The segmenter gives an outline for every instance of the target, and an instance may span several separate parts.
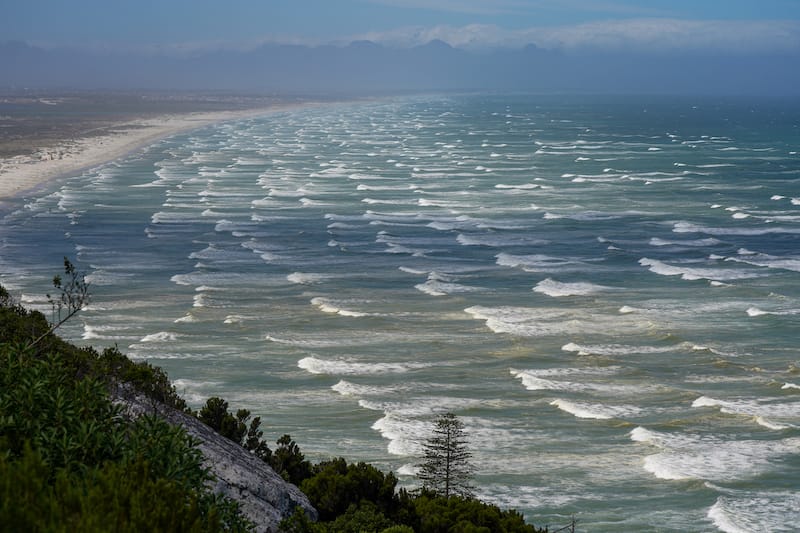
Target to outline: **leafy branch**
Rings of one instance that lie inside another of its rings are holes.
[[[64,257],[64,278],[57,274],[53,279],[53,286],[59,292],[54,296],[46,295],[47,299],[51,306],[52,314],[51,326],[48,330],[33,341],[27,348],[34,347],[43,339],[52,333],[70,319],[88,304],[90,299],[89,285],[85,280],[85,275],[77,270],[67,257]]]

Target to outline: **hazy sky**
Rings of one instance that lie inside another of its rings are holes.
[[[266,41],[294,42],[316,44],[367,38],[390,45],[410,46],[438,37],[456,46],[470,47],[520,45],[530,42],[549,47],[621,47],[640,45],[655,48],[692,48],[800,50],[800,0],[342,0],[2,0],[0,40],[21,40],[45,46],[67,45],[87,47],[212,46],[247,46]]]

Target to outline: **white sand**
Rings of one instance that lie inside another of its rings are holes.
[[[0,200],[16,196],[61,177],[78,175],[83,171],[123,157],[171,135],[199,128],[214,123],[268,114],[289,107],[277,105],[273,107],[236,111],[166,115],[155,118],[137,120],[121,123],[109,128],[112,132],[106,135],[76,139],[56,146],[38,147],[34,155],[0,159]]]

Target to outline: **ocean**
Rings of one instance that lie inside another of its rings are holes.
[[[415,96],[325,105],[212,126],[161,141],[137,154],[62,181],[7,207],[0,226],[0,282],[30,307],[49,312],[45,296],[67,255],[92,283],[92,304],[62,329],[67,339],[100,347],[116,345],[133,358],[162,366],[194,408],[215,394],[262,417],[270,442],[289,432],[313,461],[334,456],[373,463],[410,486],[435,414],[452,410],[466,425],[479,498],[523,512],[529,522],[557,529],[576,517],[579,531],[794,531],[800,521],[800,360],[797,335],[800,313],[800,106],[797,102],[677,97],[613,97],[476,94]]]

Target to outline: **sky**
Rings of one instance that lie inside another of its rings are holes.
[[[725,50],[800,51],[800,0],[375,0],[0,0],[0,41],[18,40],[45,47],[67,46],[108,49],[135,48],[177,48],[252,47],[264,42],[311,44],[343,44],[360,38],[402,48],[422,44],[436,38],[458,47],[471,48],[522,46],[531,42],[545,48],[626,48],[631,46],[665,50],[699,48]]]

